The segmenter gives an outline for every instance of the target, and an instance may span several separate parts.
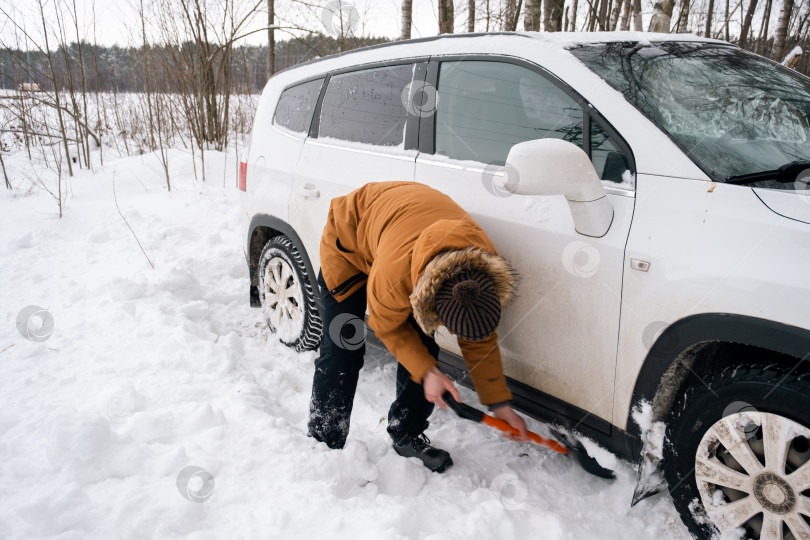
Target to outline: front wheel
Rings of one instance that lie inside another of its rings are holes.
[[[313,350],[319,346],[322,330],[322,323],[315,302],[315,297],[312,284],[317,282],[310,279],[302,258],[296,247],[290,239],[284,236],[275,236],[268,241],[261,254],[257,270],[261,307],[270,329],[282,343],[298,351]]]
[[[761,540],[810,540],[810,377],[774,365],[730,366],[700,381],[693,381],[675,405],[667,430],[664,470],[675,505],[692,534],[698,538],[708,539],[720,532],[723,538],[749,538]]]

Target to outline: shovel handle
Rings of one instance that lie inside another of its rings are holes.
[[[463,418],[484,424],[502,431],[517,435],[520,432],[505,421],[486,414],[482,411],[463,403],[457,402],[449,392],[444,392],[443,399],[454,412],[459,416]],[[532,441],[564,455],[568,455],[568,448],[554,440],[544,438],[533,432],[527,430],[527,437]]]
[[[568,449],[556,441],[544,438],[536,433],[527,430],[526,434],[529,440],[546,447],[556,452],[566,455],[568,454]],[[482,422],[484,424],[502,431],[518,435],[519,431],[503,420],[488,415],[484,415]]]

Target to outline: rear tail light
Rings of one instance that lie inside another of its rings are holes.
[[[239,167],[238,186],[241,191],[246,191],[247,162],[240,162]]]

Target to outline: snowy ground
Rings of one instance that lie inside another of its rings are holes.
[[[58,219],[54,199],[21,183],[10,192],[0,186],[0,357],[0,538],[110,539],[369,538],[467,539],[471,538],[614,539],[688,539],[669,498],[661,495],[629,509],[634,472],[622,464],[613,483],[588,476],[565,457],[539,447],[514,443],[441,411],[433,414],[429,437],[454,455],[455,467],[441,476],[393,453],[386,435],[384,418],[393,395],[395,366],[389,355],[372,354],[361,375],[348,446],[335,452],[305,436],[305,429],[314,354],[293,354],[269,336],[258,311],[248,307],[248,280],[238,216],[238,194],[231,176],[223,183],[223,156],[211,157],[207,183],[194,182],[188,154],[172,153],[172,192],[167,194],[155,156],[120,159],[92,173],[83,172],[70,182],[64,218]],[[24,339],[16,327],[17,314],[29,304],[46,308],[54,323],[53,334],[41,343]],[[155,267],[150,265],[113,203],[113,174],[118,204]],[[5,160],[14,179],[24,163],[20,154]],[[474,393],[464,390],[464,399],[477,404]]]

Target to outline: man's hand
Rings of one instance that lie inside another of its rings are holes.
[[[462,401],[459,393],[452,381],[435,367],[433,367],[427,372],[423,378],[422,383],[424,389],[425,397],[428,401],[437,405],[442,409],[446,409],[447,405],[442,398],[442,394],[448,390],[458,402]]]
[[[504,437],[517,442],[527,442],[528,440],[526,433],[527,430],[525,422],[509,405],[496,408],[492,411],[493,415],[498,418],[507,422],[512,427],[518,430],[519,434],[514,434],[506,432],[503,432]]]

